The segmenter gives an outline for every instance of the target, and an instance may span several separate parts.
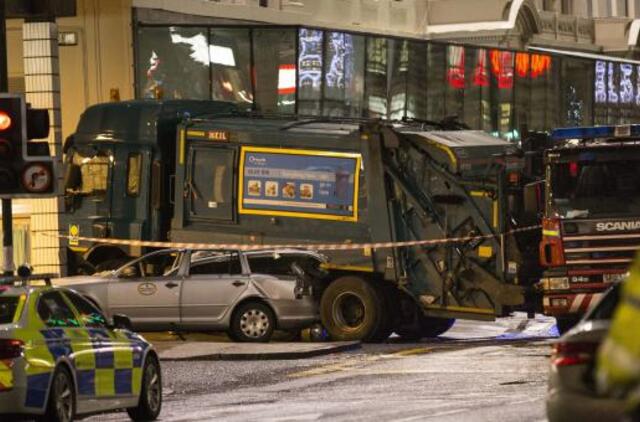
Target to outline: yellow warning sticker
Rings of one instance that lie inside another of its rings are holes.
[[[79,237],[80,233],[79,226],[75,224],[70,224],[69,227],[69,245],[72,246],[78,246],[79,244]]]

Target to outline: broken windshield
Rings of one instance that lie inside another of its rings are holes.
[[[550,165],[550,215],[555,215],[566,218],[613,217],[635,215],[640,214],[640,160],[630,158],[605,161],[593,159],[593,155],[582,154],[574,161],[555,163]]]
[[[83,155],[81,152],[73,151],[67,162],[67,176],[65,182],[65,191],[67,194],[99,197],[104,197],[107,189],[110,165],[113,163],[113,157],[108,151],[99,151],[94,154]]]

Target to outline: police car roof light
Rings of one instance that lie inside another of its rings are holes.
[[[0,277],[0,285],[17,285],[27,286],[30,281],[34,281],[38,280],[40,281],[44,281],[44,284],[48,287],[52,286],[51,279],[58,277],[54,274],[38,274],[34,275],[31,275],[27,277],[13,276],[8,276]]]
[[[554,129],[551,134],[551,140],[558,141],[572,139],[583,139],[606,138],[640,136],[640,125],[635,124],[633,125],[611,126],[577,127]]]

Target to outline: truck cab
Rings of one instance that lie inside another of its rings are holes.
[[[140,100],[100,104],[89,107],[81,116],[76,132],[67,139],[64,146],[65,159],[64,202],[65,210],[62,227],[67,228],[71,237],[69,243],[69,269],[70,274],[115,268],[132,256],[139,256],[142,252],[140,247],[133,246],[123,247],[80,244],[77,237],[120,238],[136,240],[166,240],[173,209],[169,189],[174,171],[176,126],[182,119],[201,115],[233,112],[236,107],[229,103],[206,101],[180,100],[166,101]]]
[[[545,314],[557,317],[559,331],[566,331],[592,306],[610,285],[623,279],[640,243],[640,125],[556,129],[550,137],[558,144],[545,152],[545,178],[546,182],[542,238],[540,246],[540,261],[545,270],[539,285],[543,295],[543,306]]]

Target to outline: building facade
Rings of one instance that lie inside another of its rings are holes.
[[[234,101],[256,111],[324,116],[407,118],[434,120],[455,116],[470,126],[516,141],[528,132],[563,126],[635,122],[640,120],[640,62],[636,62],[640,1],[628,0],[270,0],[76,0],[76,15],[57,19],[59,76],[58,85],[61,121],[59,140],[73,133],[81,112],[90,104],[136,98],[196,98]],[[58,226],[58,213],[65,211],[59,199],[46,204],[18,200],[13,211],[29,235],[16,237],[22,260],[28,260],[38,272],[61,272],[65,266],[64,241],[42,236],[41,232],[67,233],[67,228]],[[24,22],[8,21],[9,90],[29,93],[31,85],[25,67]]]

